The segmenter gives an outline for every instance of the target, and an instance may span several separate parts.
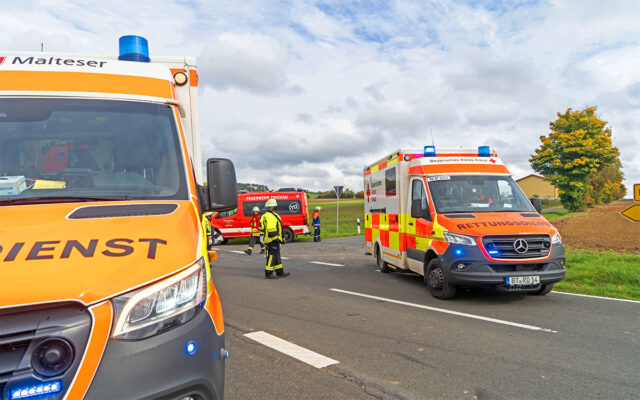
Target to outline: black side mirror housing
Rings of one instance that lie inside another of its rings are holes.
[[[541,213],[542,211],[542,205],[541,200],[537,197],[533,197],[529,199],[534,208],[538,213]]]
[[[428,220],[432,220],[428,209],[422,209],[421,203],[421,199],[413,199],[411,205],[411,217],[414,218],[420,218]]]
[[[229,159],[215,158],[207,159],[207,196],[209,201],[206,205],[206,211],[227,211],[237,208],[238,201],[237,198],[237,184],[235,170],[233,163]]]

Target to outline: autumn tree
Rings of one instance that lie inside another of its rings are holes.
[[[597,108],[592,106],[584,109],[575,111],[570,108],[564,113],[557,113],[558,118],[550,124],[550,133],[546,136],[540,136],[541,144],[529,160],[533,169],[558,188],[561,202],[564,207],[569,210],[575,210],[585,206],[590,177],[594,178],[607,167],[612,165],[619,166],[619,150],[612,146],[611,135],[611,129],[606,126],[607,122],[599,119],[596,114]]]
[[[626,188],[622,183],[624,177],[621,169],[621,165],[619,161],[605,166],[600,171],[589,176],[587,181],[586,204],[591,205],[606,204],[614,200],[622,199],[626,192]]]

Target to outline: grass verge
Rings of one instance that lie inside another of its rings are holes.
[[[581,213],[580,211],[579,211],[558,210],[560,211],[555,211],[542,214],[542,216],[546,218],[549,221],[551,221],[560,219],[577,215]]]
[[[640,254],[608,252],[601,252],[592,250],[572,249],[566,249],[566,278],[555,285],[555,290],[559,291],[634,300],[640,300]]]

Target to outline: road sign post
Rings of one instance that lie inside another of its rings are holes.
[[[338,235],[339,229],[339,203],[340,197],[343,191],[343,186],[334,186],[334,188],[337,198],[336,217],[336,235]]]
[[[634,204],[621,212],[622,215],[631,220],[636,222],[640,222],[640,204]],[[633,197],[635,202],[640,202],[640,184],[634,184],[633,191]]]

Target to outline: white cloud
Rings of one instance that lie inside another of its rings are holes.
[[[236,162],[239,179],[276,187],[292,186],[326,190],[339,183],[359,190],[363,166],[398,148],[418,148],[431,143],[430,130],[438,147],[495,145],[516,178],[530,173],[529,158],[558,112],[593,105],[613,129],[614,144],[620,147],[627,186],[640,181],[640,78],[636,72],[640,57],[640,9],[632,0],[604,4],[594,0],[520,2],[398,1],[390,3],[336,1],[304,2],[230,1],[130,2],[122,0],[88,3],[68,0],[11,2],[0,0],[4,12],[0,16],[0,49],[35,51],[43,41],[48,51],[115,52],[120,34],[141,34],[149,39],[152,54],[199,56],[201,129],[204,156],[227,156]]]

